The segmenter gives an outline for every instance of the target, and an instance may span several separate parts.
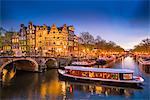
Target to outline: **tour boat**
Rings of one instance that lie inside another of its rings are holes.
[[[137,84],[145,82],[143,78],[139,76],[140,77],[136,76],[133,76],[133,71],[128,69],[117,69],[103,68],[99,68],[85,67],[71,66],[67,66],[63,69],[65,70],[59,69],[58,68],[58,72],[61,76],[77,80],[77,79],[86,80],[97,81],[106,82],[125,83],[130,83]]]

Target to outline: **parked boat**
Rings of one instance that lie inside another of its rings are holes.
[[[150,65],[150,58],[140,58],[138,61],[140,64],[145,65]]]
[[[104,65],[108,62],[106,60],[102,59],[98,59],[96,62],[97,65]]]
[[[133,76],[133,71],[128,69],[113,69],[103,68],[99,68],[83,67],[71,66],[67,66],[63,69],[65,70],[59,69],[58,70],[59,74],[64,77],[72,78],[76,80],[77,79],[86,80],[97,81],[108,82],[112,83],[110,82],[121,83],[131,83],[136,84],[145,82],[143,81],[145,80],[141,77],[135,76]]]
[[[115,56],[108,56],[104,57],[99,57],[96,61],[97,66],[98,65],[102,65],[102,66],[111,62],[115,60]]]
[[[72,62],[71,65],[72,66],[79,66],[90,67],[94,65],[95,65],[96,62],[94,61],[74,61],[76,62]]]

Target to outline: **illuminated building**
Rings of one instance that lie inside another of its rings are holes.
[[[40,54],[41,56],[43,55],[45,54],[43,54],[46,48],[44,47],[46,47],[45,44],[46,41],[45,41],[48,34],[47,26],[45,25],[43,26],[36,26],[36,47],[35,51],[36,49],[36,54]]]
[[[25,24],[21,24],[20,26],[19,39],[19,47],[22,52],[22,53],[26,53],[27,51],[27,34],[26,29],[28,28],[23,25]]]
[[[27,28],[27,51],[29,54],[30,55],[34,55],[35,53],[36,37],[35,31],[35,27],[37,27],[31,23],[33,22],[29,22],[29,24]]]
[[[41,26],[36,26],[31,23],[33,22],[29,22],[28,26],[26,28],[24,24],[21,24],[20,26],[20,30],[18,34],[19,35],[13,35],[12,37],[12,41],[8,39],[9,40],[5,40],[5,42],[3,46],[4,51],[11,50],[11,46],[12,44],[12,49],[13,51],[20,50],[22,54],[25,54],[29,56],[35,55],[42,56],[68,56],[72,54],[75,55],[77,55],[78,51],[78,38],[74,33],[74,27],[72,26],[67,26],[65,23],[62,27],[58,27],[54,24],[50,27],[45,25]],[[9,41],[11,43],[6,43]]]
[[[58,55],[66,55],[68,52],[68,35],[67,26],[65,25],[62,27],[57,28],[55,24],[53,24],[51,28],[49,33],[50,35],[49,34],[50,39],[50,43],[49,50]]]
[[[75,42],[74,44],[74,39],[78,39],[73,37],[77,37],[76,36],[74,33],[74,27],[72,26],[68,26],[65,24],[64,23],[63,27],[56,27],[56,26],[54,23],[51,27],[49,32],[45,39],[47,40],[45,40],[46,42],[45,47],[46,47],[45,49],[47,50],[47,54],[56,56],[57,55],[63,56],[67,56],[71,54],[73,54],[75,49],[74,48]],[[77,47],[77,40],[75,40],[76,44]]]
[[[18,33],[14,33],[11,38],[12,46],[11,44],[12,50],[16,56],[21,54],[18,54],[20,50],[19,49],[19,37]]]

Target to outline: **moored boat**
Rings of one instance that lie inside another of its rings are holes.
[[[76,62],[72,62],[71,65],[72,66],[79,66],[90,67],[94,65],[95,65],[96,62],[94,61],[74,61]]]
[[[103,68],[99,68],[83,67],[71,66],[67,66],[63,69],[65,70],[58,69],[59,74],[63,76],[64,77],[66,77],[76,79],[88,80],[95,81],[108,82],[112,83],[110,82],[121,83],[128,83],[131,84],[129,83],[137,84],[145,82],[143,81],[145,80],[141,77],[135,76],[133,76],[133,71],[128,69],[115,69]]]
[[[140,64],[145,65],[150,65],[150,58],[140,58],[138,61]]]

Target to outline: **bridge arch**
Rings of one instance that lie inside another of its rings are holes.
[[[51,67],[55,68],[58,67],[58,61],[54,58],[49,58],[47,59],[46,59],[44,63],[47,67],[48,68],[53,68]]]
[[[4,69],[8,65],[12,63],[15,63],[15,65],[17,65],[17,63],[21,62],[20,63],[24,61],[25,61],[31,64],[31,65],[33,65],[33,67],[30,66],[28,67],[28,66],[27,67],[24,67],[24,68],[22,66],[20,67],[19,66],[16,66],[17,67],[17,69],[26,70],[26,71],[39,71],[39,66],[36,60],[35,60],[31,58],[16,58],[16,59],[10,59],[9,61],[6,62],[1,66],[1,70]],[[31,67],[30,69],[29,67]],[[22,67],[22,68],[21,67]],[[23,69],[22,68],[23,68]]]

